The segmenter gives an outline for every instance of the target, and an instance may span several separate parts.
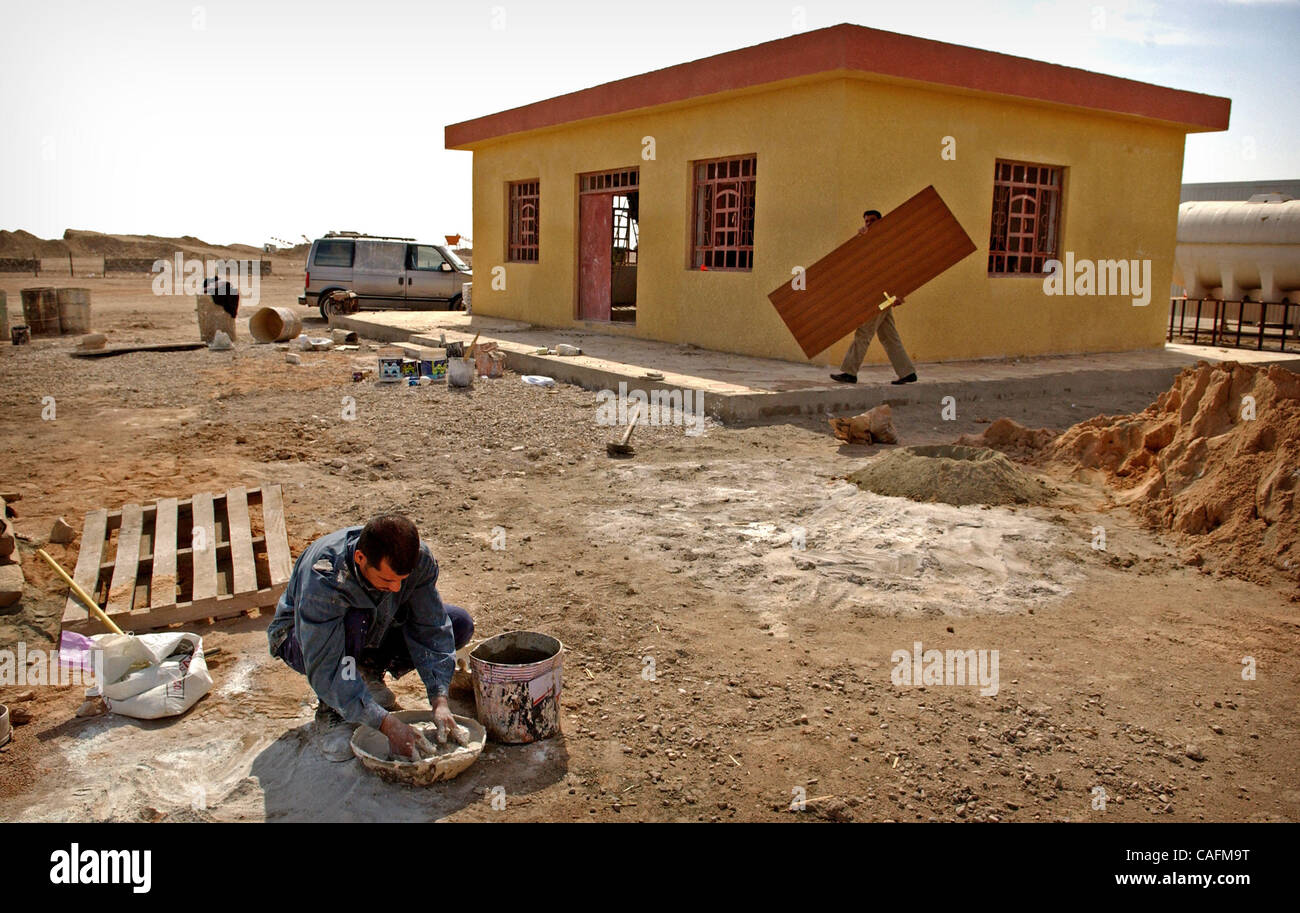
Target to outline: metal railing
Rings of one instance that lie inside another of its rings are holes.
[[[1188,340],[1192,343],[1238,348],[1266,349],[1287,352],[1288,335],[1292,344],[1292,351],[1300,350],[1300,304],[1287,301],[1279,303],[1264,303],[1245,300],[1228,300],[1176,297],[1171,302],[1167,341]]]

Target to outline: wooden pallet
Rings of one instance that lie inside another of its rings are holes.
[[[219,494],[202,493],[181,501],[171,497],[146,505],[126,504],[120,511],[95,510],[86,514],[74,579],[123,630],[146,631],[208,619],[221,619],[274,605],[287,583],[292,564],[288,547],[281,488],[277,485],[251,489],[238,487]],[[63,629],[85,633],[102,633],[104,628],[71,593],[64,608]],[[254,536],[250,507],[260,507],[262,536]]]

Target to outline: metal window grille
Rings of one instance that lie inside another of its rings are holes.
[[[580,186],[580,193],[605,193],[618,190],[639,190],[639,169],[632,168],[614,171],[584,174],[579,176]]]
[[[988,266],[989,275],[1044,274],[1046,261],[1058,258],[1063,168],[1050,166],[1000,160],[996,162]]]
[[[509,184],[509,234],[507,258],[510,261],[537,262],[539,258],[539,179],[528,180]]]
[[[691,266],[696,269],[723,270],[751,270],[753,266],[753,249],[756,172],[756,156],[739,157],[696,162],[694,169],[694,228]]]

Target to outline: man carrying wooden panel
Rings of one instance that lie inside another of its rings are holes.
[[[891,384],[899,385],[918,381],[914,366],[907,353],[895,324],[892,310],[904,303],[904,298],[898,297],[890,306],[880,310],[855,332],[853,340],[842,361],[840,373],[832,373],[831,378],[837,382],[853,384],[857,383],[857,373],[864,361],[873,336],[878,336],[898,376]],[[858,231],[859,235],[866,233],[874,222],[882,218],[880,211],[872,209],[863,213],[864,224]]]

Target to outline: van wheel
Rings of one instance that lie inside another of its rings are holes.
[[[331,294],[339,289],[329,289],[318,295],[318,309],[322,318],[328,323],[329,319],[328,304],[328,299]]]
[[[449,300],[448,309],[450,310],[457,311],[463,309],[463,294],[458,294]]]

